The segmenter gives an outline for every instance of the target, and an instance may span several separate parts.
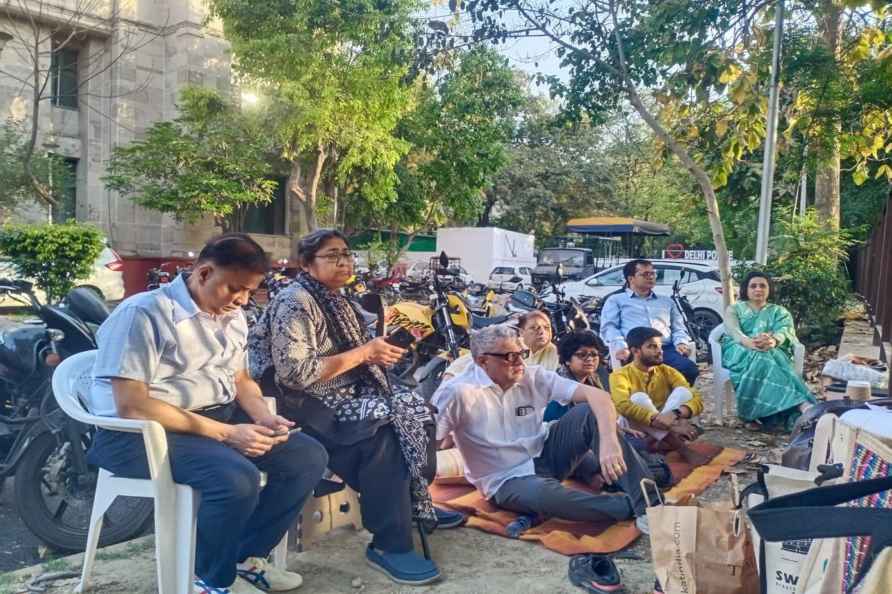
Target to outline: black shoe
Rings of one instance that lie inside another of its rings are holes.
[[[625,591],[621,581],[619,572],[612,560],[607,556],[595,554],[574,555],[569,562],[568,576],[572,584],[583,589],[587,592],[594,594],[617,594]]]
[[[466,519],[465,515],[459,512],[433,507],[437,518],[437,527],[441,529],[446,529],[459,527],[464,523]]]

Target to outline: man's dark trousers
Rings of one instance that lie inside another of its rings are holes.
[[[699,374],[699,368],[692,360],[678,352],[673,344],[663,344],[663,362],[673,368],[679,371],[685,378],[692,387]]]
[[[560,482],[571,475],[585,454],[591,451],[598,461],[599,434],[596,420],[588,404],[577,404],[551,426],[541,455],[534,460],[536,475],[508,479],[498,490],[492,499],[500,507],[521,513],[534,514],[577,521],[614,521],[645,515],[646,503],[639,484],[643,478],[653,478],[646,464],[622,435],[618,436],[627,470],[616,483],[623,492],[623,496],[601,494],[597,495],[564,487]]]
[[[250,557],[267,557],[293,523],[306,500],[323,475],[328,459],[325,449],[314,439],[301,433],[292,434],[286,442],[275,446],[265,455],[254,458],[246,457],[231,447],[209,438],[168,432],[167,436],[173,480],[177,483],[188,485],[202,493],[197,524],[196,573],[207,585],[220,588],[229,587],[236,580],[236,564]],[[149,474],[142,434],[99,430],[88,456],[89,463],[102,467],[119,476],[134,478],[148,478]],[[266,486],[260,490],[260,470],[268,474]]]

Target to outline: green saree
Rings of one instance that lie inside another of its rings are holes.
[[[802,380],[796,373],[792,362],[794,345],[798,343],[793,325],[792,317],[786,309],[778,305],[768,304],[759,311],[753,310],[745,300],[728,308],[726,319],[727,332],[722,339],[722,366],[729,370],[736,396],[738,416],[746,421],[766,420],[771,424],[785,424],[788,428],[799,414],[798,406],[803,403],[814,403],[815,399]],[[743,334],[751,338],[761,333],[770,333],[777,341],[777,346],[769,351],[760,351],[746,348],[739,342]],[[739,327],[739,333],[734,326],[735,316]]]

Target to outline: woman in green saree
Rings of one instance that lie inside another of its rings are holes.
[[[722,366],[729,370],[736,396],[738,416],[747,422],[748,428],[757,428],[761,425],[781,426],[790,431],[798,415],[816,400],[794,369],[792,361],[794,346],[798,343],[791,315],[784,307],[767,302],[771,291],[771,282],[766,273],[754,271],[748,274],[741,285],[739,302],[726,308],[724,321],[725,333],[722,339]]]

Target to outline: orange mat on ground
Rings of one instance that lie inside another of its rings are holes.
[[[640,534],[633,521],[617,522],[574,522],[557,519],[549,519],[522,534],[519,539],[539,542],[547,548],[565,555],[572,555],[584,553],[611,553],[623,549],[634,541]],[[719,478],[724,470],[743,459],[746,453],[738,449],[726,448],[703,442],[696,442],[690,447],[712,458],[707,464],[695,467],[682,461],[677,453],[670,453],[667,458],[676,483],[665,495],[667,499],[678,500],[701,493]],[[498,508],[485,499],[479,491],[468,485],[446,485],[434,483],[430,489],[434,501],[445,506],[468,514],[467,526],[508,537],[504,527],[518,517],[515,513]],[[581,484],[568,480],[565,485],[582,490],[591,490]]]

